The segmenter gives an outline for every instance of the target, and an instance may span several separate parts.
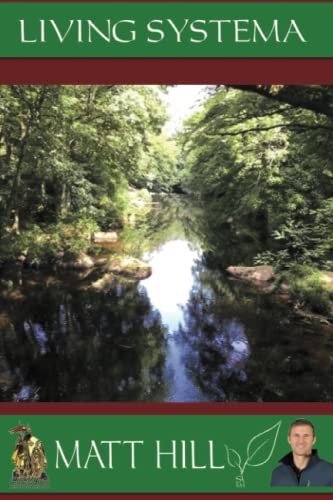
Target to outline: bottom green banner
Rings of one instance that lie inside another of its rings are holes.
[[[0,465],[1,469],[0,492],[100,492],[115,493],[148,492],[152,493],[233,492],[300,492],[333,491],[333,440],[331,431],[333,416],[261,415],[42,415],[4,415],[0,417],[1,442]]]

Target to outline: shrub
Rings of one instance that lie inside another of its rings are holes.
[[[302,307],[307,307],[313,312],[321,314],[329,314],[331,310],[331,305],[329,293],[324,287],[321,275],[321,273],[309,266],[303,265],[293,265],[288,272],[282,274],[280,280],[287,282],[289,287],[291,297]]]
[[[21,253],[27,257],[27,263],[31,266],[38,267],[55,262],[60,252],[68,252],[74,255],[88,250],[91,244],[91,234],[99,229],[97,224],[89,218],[81,218],[67,223],[63,222],[56,224],[49,225],[45,230],[35,224],[30,225],[18,235],[11,233],[2,238],[0,247],[0,251],[3,259],[6,261],[17,258]]]

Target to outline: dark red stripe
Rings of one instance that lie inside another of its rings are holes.
[[[293,403],[289,402],[285,403],[83,403],[30,403],[0,403],[0,414],[6,415],[15,414],[80,414],[91,415],[95,414],[104,415],[117,415],[121,414],[136,415],[157,415],[161,414],[168,415],[242,415],[246,414],[253,415],[286,415],[291,414],[301,415],[333,415],[333,403]]]
[[[234,84],[238,83],[251,84],[259,83],[264,84],[272,83],[295,84],[333,84],[333,58],[311,59],[268,59],[264,58],[248,59],[219,59],[213,58],[201,59],[197,58],[189,59],[142,59],[138,58],[120,59],[28,59],[19,58],[15,59],[0,59],[0,83],[5,84],[92,84],[104,84],[108,83],[121,84],[210,84],[217,83]]]

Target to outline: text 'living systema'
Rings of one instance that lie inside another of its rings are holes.
[[[145,27],[146,32],[142,41],[155,44],[163,42],[188,43],[201,43],[209,41],[221,44],[225,42],[240,43],[286,43],[290,40],[306,43],[304,35],[294,19],[282,22],[277,19],[264,23],[254,19],[198,19],[194,20],[184,19],[176,21],[169,19],[153,19],[148,22]],[[97,23],[89,19],[74,19],[58,22],[53,19],[41,19],[27,26],[25,20],[20,19],[20,41],[25,44],[55,42],[62,44],[66,41],[70,43],[91,43],[98,41],[109,43],[131,43],[137,40],[136,20],[132,19],[123,19],[113,23],[109,18]]]
[[[80,447],[80,440],[75,440],[71,447],[66,446],[66,451],[57,439],[56,444],[56,469],[63,468],[68,468],[87,469],[90,467],[98,467],[104,469],[113,469],[123,467],[135,469],[140,462],[144,463],[144,456],[148,454],[143,452],[142,445],[144,445],[144,441],[103,441],[96,442],[94,439]],[[176,441],[177,440],[163,441],[157,440],[150,448],[149,455],[154,454],[156,458],[154,458],[156,469],[224,469],[224,465],[220,463],[222,454],[222,445],[215,445],[214,441],[210,440],[205,443],[197,443],[193,440],[188,441],[184,440]]]

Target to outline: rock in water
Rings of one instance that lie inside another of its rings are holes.
[[[101,243],[116,242],[118,239],[117,233],[113,231],[109,232],[94,232],[92,238],[95,243]]]
[[[268,265],[263,265],[259,266],[248,267],[244,266],[230,266],[226,269],[228,273],[237,278],[240,279],[252,282],[266,282],[273,281],[274,279],[273,267]]]

